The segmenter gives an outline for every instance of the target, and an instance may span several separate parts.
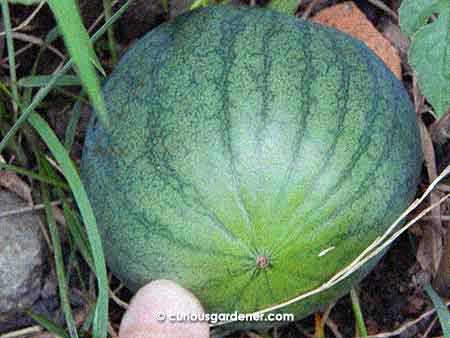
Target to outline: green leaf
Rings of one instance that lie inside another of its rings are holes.
[[[424,287],[424,289],[432,300],[437,312],[442,329],[445,338],[450,338],[450,313],[448,308],[429,284]]]
[[[270,9],[291,15],[295,15],[296,11],[298,8],[301,2],[301,0],[271,0],[267,5],[266,7]]]
[[[430,103],[438,116],[442,116],[450,106],[450,2],[447,0],[405,0],[400,9],[400,25],[403,32],[412,40],[408,55],[409,62],[416,73],[419,87]],[[427,23],[432,15],[438,16],[433,22]]]
[[[420,89],[434,108],[438,116],[442,116],[447,111],[450,106],[450,4],[447,11],[441,12],[437,20],[430,24],[423,26],[414,36],[408,54],[409,62],[416,72]]]
[[[76,169],[66,150],[47,123],[37,114],[33,112],[29,116],[28,121],[38,133],[48,147],[58,163],[70,187],[86,226],[86,230],[92,252],[93,261],[98,284],[98,296],[93,325],[93,338],[106,338],[108,321],[108,281],[103,250],[99,232],[93,211],[86,192]]]
[[[427,23],[428,18],[432,15],[436,5],[440,0],[404,0],[401,5],[400,10],[399,8],[400,26],[402,31],[407,37],[412,38],[413,34],[419,30],[423,26]]]
[[[59,28],[64,38],[66,45],[75,64],[82,83],[94,107],[98,117],[105,129],[109,129],[110,123],[97,76],[91,60],[95,60],[95,64],[99,63],[97,58],[92,59],[95,53],[87,32],[83,25],[79,11],[75,0],[48,0],[48,3],[58,23]]]
[[[50,75],[38,75],[36,76],[22,77],[18,82],[18,85],[22,87],[43,87],[47,85],[51,80],[54,77]],[[78,86],[82,84],[78,76],[68,75],[64,75],[59,77],[54,86]]]

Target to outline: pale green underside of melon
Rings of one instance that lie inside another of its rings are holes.
[[[194,291],[209,312],[253,312],[290,299],[320,285],[349,263],[397,218],[414,196],[421,163],[419,140],[414,111],[405,90],[379,59],[361,43],[337,31],[270,11],[216,6],[189,13],[157,28],[143,38],[125,55],[104,87],[105,97],[113,128],[111,135],[106,135],[96,121],[92,121],[87,135],[82,167],[82,174],[101,229],[109,266],[132,290],[153,279],[171,279]],[[303,316],[347,290],[348,284],[340,289],[293,306],[298,316]],[[257,255],[265,255],[271,264],[265,269],[257,268]],[[320,258],[319,253],[331,247],[335,248]],[[369,268],[353,278],[360,279]]]

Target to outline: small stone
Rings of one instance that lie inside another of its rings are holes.
[[[2,216],[5,212],[27,207],[26,203],[14,194],[4,189],[0,189],[0,314],[5,315],[9,313],[18,311],[33,304],[40,294],[42,279],[43,250],[44,246],[39,226],[39,221],[38,217],[35,213],[25,212],[18,214]]]
[[[401,79],[401,60],[396,49],[372,24],[353,2],[345,2],[340,4],[329,7],[322,10],[313,17],[312,21],[328,26],[346,33],[363,42],[379,56],[398,79]]]

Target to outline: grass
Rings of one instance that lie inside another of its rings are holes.
[[[7,132],[0,144],[0,153],[9,142],[14,143],[13,137],[25,121],[33,127],[44,141],[54,156],[62,171],[80,210],[87,232],[90,250],[92,250],[92,263],[98,282],[98,294],[92,322],[92,335],[96,338],[103,338],[107,336],[108,316],[108,282],[104,257],[100,237],[93,212],[75,166],[70,158],[66,148],[62,145],[48,124],[34,111],[50,91],[63,80],[66,72],[75,64],[82,83],[101,121],[107,127],[109,123],[98,80],[92,62],[92,42],[100,38],[124,12],[131,1],[122,6],[94,35],[91,41],[81,23],[81,19],[74,1],[61,2],[50,0],[48,2],[56,17],[72,58],[57,73],[46,79],[46,83],[37,93],[27,107],[23,109],[19,117],[13,116],[14,125]],[[65,316],[69,334],[71,338],[77,338],[78,334],[75,326],[67,293],[67,282],[65,278],[60,240],[56,228],[49,202],[49,194],[47,184],[56,182],[43,177],[48,176],[48,168],[37,174],[28,176],[40,179],[41,185],[41,194],[44,200],[45,208],[53,244],[60,294],[61,303]],[[21,107],[17,90],[14,60],[15,51],[13,45],[9,43],[8,54],[11,65],[12,94],[2,88],[11,98],[14,107]],[[9,6],[6,1],[2,1],[2,7],[3,15],[9,18]],[[71,143],[73,139],[73,131],[68,131],[67,144]],[[6,28],[7,37],[11,35],[11,27],[9,23]],[[5,168],[14,168],[1,164]]]
[[[21,167],[0,162],[0,168],[18,173],[38,182],[51,237],[56,272],[58,280],[60,301],[65,318],[66,328],[61,327],[40,315],[29,312],[31,316],[46,329],[64,338],[76,338],[92,328],[92,337],[97,338],[106,338],[109,319],[108,312],[108,298],[109,281],[107,275],[101,242],[93,211],[79,176],[77,168],[70,155],[81,113],[81,107],[85,94],[89,98],[102,124],[107,128],[110,122],[101,93],[97,71],[104,72],[94,50],[93,44],[106,33],[110,55],[113,64],[117,63],[117,46],[112,25],[124,13],[131,0],[113,14],[111,0],[103,0],[104,11],[106,22],[90,39],[86,30],[83,26],[75,1],[47,0],[60,28],[49,32],[37,56],[30,76],[17,79],[15,53],[8,2],[3,0],[1,4],[5,27],[10,77],[9,89],[5,84],[0,84],[0,89],[11,102],[12,114],[8,113],[3,102],[0,102],[0,114],[1,120],[0,131],[4,136],[0,143],[0,154],[7,147],[10,152],[16,155]],[[74,97],[75,103],[62,143],[47,123],[36,111],[52,90],[81,84],[83,88],[81,95]],[[97,296],[84,323],[77,329],[69,299],[70,290],[68,280],[73,269],[81,282],[83,279],[77,257],[73,254],[76,249],[84,260],[97,277]],[[51,75],[35,75],[43,52],[59,35],[60,30],[71,57],[57,72]],[[329,283],[311,293],[315,294],[339,282],[350,272],[357,268],[387,246],[404,231],[422,217],[431,207],[427,209],[397,232],[394,226],[376,243],[346,270],[342,271],[331,279]],[[32,150],[38,164],[38,172],[27,169],[27,156],[20,139],[18,131],[31,138],[30,128],[34,129],[43,141],[55,160],[64,178],[57,173],[44,155],[45,149],[40,148],[35,141]],[[62,201],[63,212],[70,238],[72,249],[69,262],[66,266],[53,210],[50,203],[53,193]],[[437,309],[445,337],[449,338],[449,322],[448,309],[430,287],[426,289]],[[358,329],[362,336],[367,335],[357,293],[352,289],[351,298]],[[268,5],[274,9],[291,13],[297,8],[299,1],[282,2],[275,0]],[[191,8],[207,5],[209,0],[195,0]],[[81,216],[81,220],[74,206],[68,202],[69,196],[73,196]],[[435,181],[420,201],[421,203],[439,181]],[[76,69],[76,74],[67,74],[71,69]],[[8,117],[11,125],[3,123]],[[164,6],[168,11],[168,3],[164,0]],[[445,175],[441,175],[438,179],[442,180]],[[34,89],[38,89],[33,97]]]

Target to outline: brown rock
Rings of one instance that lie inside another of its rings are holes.
[[[401,61],[397,51],[391,44],[372,24],[353,2],[346,2],[329,7],[322,10],[311,19],[316,22],[336,29],[344,32],[362,41],[378,55],[395,75],[399,79],[401,79]]]

